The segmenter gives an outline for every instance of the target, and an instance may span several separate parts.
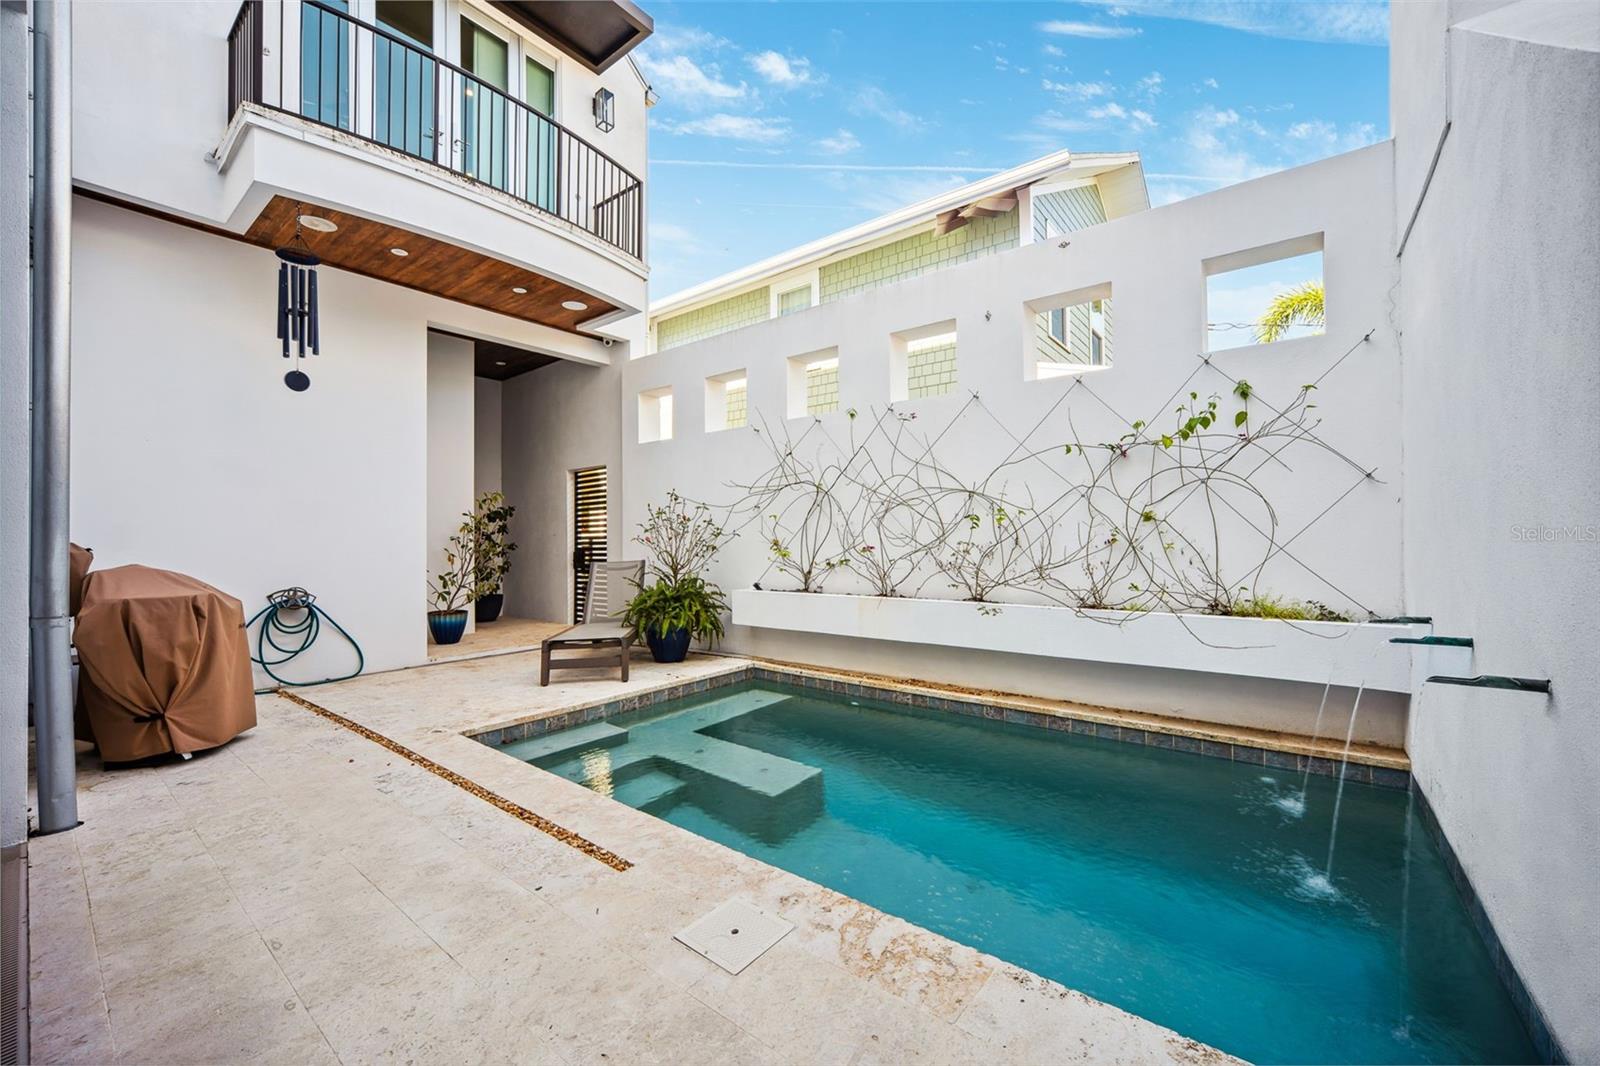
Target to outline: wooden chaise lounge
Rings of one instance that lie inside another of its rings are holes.
[[[618,666],[624,683],[629,677],[629,653],[636,634],[621,622],[626,606],[643,581],[643,561],[616,561],[596,564],[590,568],[582,620],[576,625],[545,639],[541,645],[540,684],[547,687],[551,671],[558,669],[589,669]],[[571,657],[554,658],[557,652],[574,652]]]

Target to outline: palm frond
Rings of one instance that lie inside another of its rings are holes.
[[[1325,323],[1324,288],[1322,281],[1308,281],[1276,296],[1258,321],[1255,336],[1257,343],[1268,343],[1278,340],[1292,327],[1298,325],[1321,326]]]

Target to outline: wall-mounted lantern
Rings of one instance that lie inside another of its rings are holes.
[[[610,132],[614,127],[614,95],[609,89],[601,88],[595,94],[593,100],[593,112],[597,128],[603,132]]]

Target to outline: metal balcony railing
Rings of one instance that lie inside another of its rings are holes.
[[[428,162],[519,199],[536,210],[563,219],[637,259],[641,256],[644,189],[641,180],[599,149],[505,91],[398,34],[313,0],[274,4],[276,48],[266,42],[272,34],[262,0],[245,0],[229,33],[229,119],[247,102],[293,115]],[[275,60],[275,70],[265,64],[264,57]]]

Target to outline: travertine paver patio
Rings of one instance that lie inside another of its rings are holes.
[[[580,677],[540,690],[535,656],[513,655],[371,676],[304,695],[612,851],[634,864],[621,873],[374,743],[281,697],[259,699],[260,725],[224,748],[183,763],[106,774],[91,756],[80,759],[81,829],[32,842],[33,1045],[37,1062],[379,1061],[658,1062],[1191,1062],[1221,1059],[1215,1051],[525,765],[460,735],[464,731],[740,668],[742,661],[699,656],[676,668],[636,662],[632,684]],[[795,923],[794,932],[735,978],[672,940],[673,932],[729,898],[742,897]]]

